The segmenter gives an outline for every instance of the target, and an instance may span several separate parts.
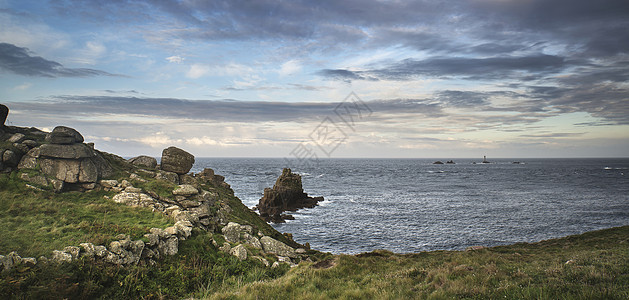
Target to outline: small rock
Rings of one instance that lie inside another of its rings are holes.
[[[263,236],[260,240],[263,250],[267,253],[272,253],[281,256],[285,256],[293,258],[297,258],[297,254],[295,253],[295,249],[287,245],[268,236]]]
[[[68,253],[61,251],[57,250],[53,250],[51,257],[51,260],[56,263],[60,263],[71,262],[72,260],[72,255]]]
[[[235,247],[231,249],[229,253],[237,258],[242,261],[247,259],[247,251],[245,247],[241,244],[240,244]]]
[[[28,139],[30,140],[26,140],[22,141],[22,145],[23,144],[30,148],[34,148],[38,146],[38,143],[36,141],[32,140]]]
[[[231,251],[231,247],[229,243],[225,242],[220,248],[219,246],[219,250],[223,252],[228,253]]]
[[[471,247],[467,247],[465,251],[474,251],[481,250],[487,248],[484,246],[469,246]]]
[[[305,254],[307,252],[306,249],[301,248],[297,248],[296,250],[295,248],[295,252],[298,254]]]
[[[100,180],[99,183],[101,186],[109,188],[115,187],[119,185],[119,182],[116,180]]]
[[[24,134],[20,133],[16,133],[12,135],[7,141],[11,143],[18,143],[24,140],[25,136]]]
[[[69,253],[71,256],[73,260],[78,258],[79,257],[80,249],[79,247],[73,246],[68,246],[64,248],[63,252]]]
[[[128,193],[141,193],[142,191],[142,189],[140,188],[132,187],[134,186],[130,186],[124,189],[124,191]]]
[[[198,189],[191,185],[183,184],[185,185],[180,185],[172,192],[174,195],[189,196],[195,195],[199,193]]]
[[[222,232],[226,240],[229,242],[235,243],[240,241],[240,224],[233,222],[229,222],[226,226],[222,228]]]

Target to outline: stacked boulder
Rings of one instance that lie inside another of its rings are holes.
[[[42,173],[50,178],[53,185],[56,191],[61,191],[67,187],[76,187],[82,189],[91,189],[95,188],[95,184],[100,178],[111,175],[113,171],[112,167],[98,151],[94,150],[93,144],[85,144],[83,136],[77,131],[71,128],[63,126],[58,126],[52,132],[47,135],[45,140],[49,143],[31,149],[23,156],[18,165],[18,169],[35,169],[40,168]]]
[[[257,208],[261,216],[265,221],[278,223],[282,222],[293,217],[282,213],[285,211],[294,211],[300,208],[311,208],[317,205],[318,201],[324,201],[323,197],[310,197],[303,191],[301,177],[299,174],[292,173],[290,168],[284,168],[281,175],[278,178],[273,188],[265,188],[263,197],[259,201]]]

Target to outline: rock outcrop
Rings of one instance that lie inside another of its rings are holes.
[[[259,201],[257,208],[262,218],[266,221],[280,223],[291,216],[282,214],[286,211],[295,211],[301,208],[311,208],[316,206],[319,201],[324,201],[323,197],[310,197],[303,191],[301,177],[299,174],[293,174],[289,168],[284,168],[272,189],[270,188],[265,188],[263,197]]]
[[[111,166],[102,155],[91,146],[87,144],[83,143],[84,139],[82,135],[77,131],[71,128],[63,126],[57,126],[52,132],[47,135],[45,139],[50,144],[45,144],[31,149],[19,160],[18,169],[31,169],[41,171],[47,178],[43,177],[51,184],[57,192],[67,188],[73,188],[88,189],[93,188],[98,180],[103,177],[109,176],[113,171]],[[41,178],[37,177],[37,180],[41,182]]]
[[[163,150],[161,160],[161,168],[163,171],[172,172],[182,175],[188,173],[192,167],[195,161],[195,159],[193,155],[179,148],[175,147],[169,147]]]

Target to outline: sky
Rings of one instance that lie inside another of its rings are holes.
[[[167,146],[177,146],[199,157],[282,157],[297,160],[352,157],[397,158],[468,158],[589,157],[629,157],[629,0],[530,0],[404,1],[388,0],[280,1],[124,0],[90,1],[0,0],[0,101],[11,109],[6,125],[36,127],[48,131],[59,125],[75,128],[98,149],[124,156],[149,155],[158,157]]]

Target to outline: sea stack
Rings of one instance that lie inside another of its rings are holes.
[[[301,177],[299,174],[292,173],[291,169],[285,167],[272,189],[270,188],[265,188],[264,195],[259,201],[257,208],[261,216],[265,221],[279,223],[284,222],[285,219],[291,219],[290,215],[283,214],[284,211],[295,211],[300,208],[311,208],[317,205],[318,201],[324,201],[323,197],[310,197],[303,191]]]

